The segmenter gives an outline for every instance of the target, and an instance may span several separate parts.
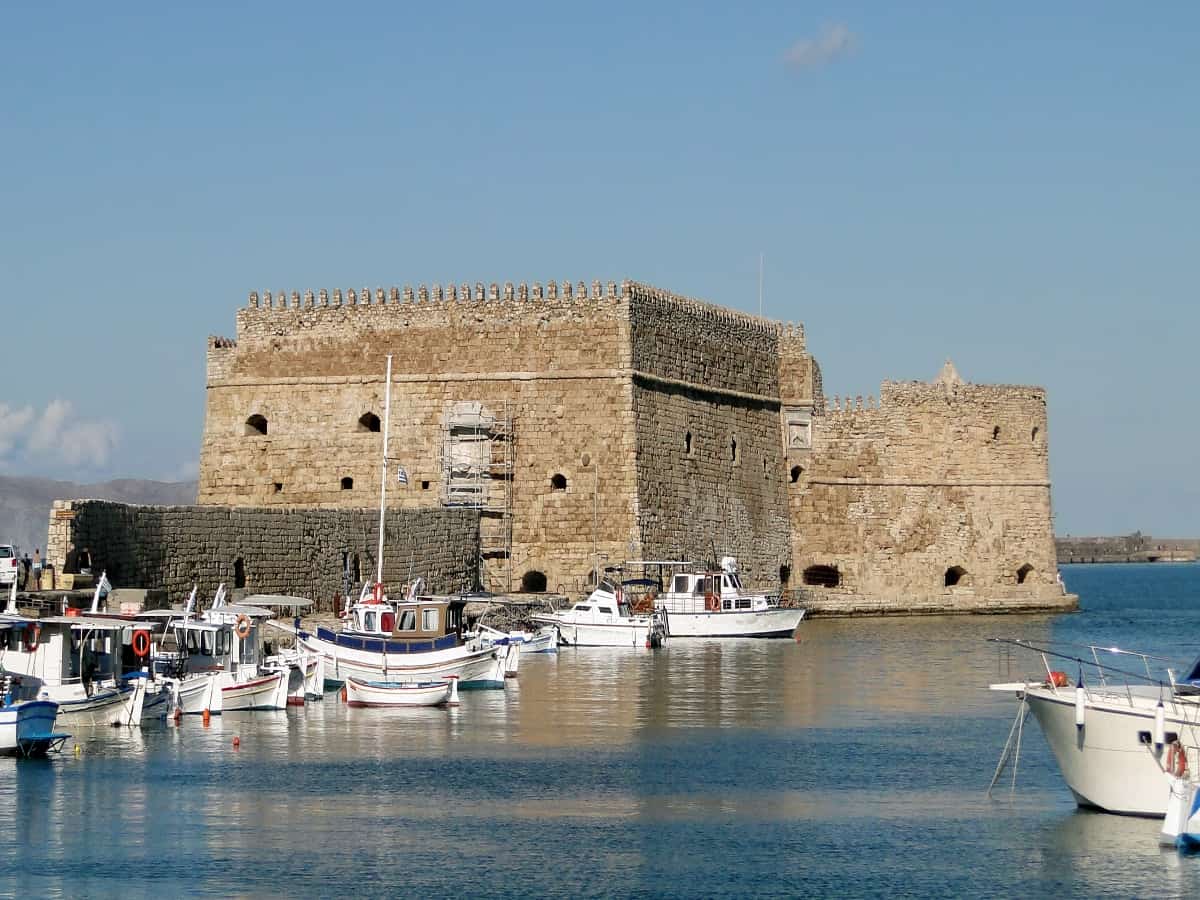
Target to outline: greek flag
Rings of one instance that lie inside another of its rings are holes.
[[[406,469],[402,466],[398,466],[396,474],[397,482],[400,484],[407,485],[409,481]]]
[[[99,596],[102,597],[106,596],[111,591],[112,586],[106,576],[106,571],[103,571],[97,588]]]

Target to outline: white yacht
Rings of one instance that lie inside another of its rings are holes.
[[[664,591],[651,601],[662,613],[668,634],[672,637],[791,637],[805,615],[805,609],[780,606],[778,595],[748,592],[743,588],[735,557],[727,556],[721,559],[719,569],[699,568],[680,562],[635,562],[627,565],[645,567],[658,566],[675,570],[667,582]]]
[[[643,616],[632,611],[621,584],[605,577],[586,599],[567,609],[533,615],[533,621],[556,627],[562,644],[573,646],[643,647],[654,648],[660,646],[667,635],[662,620],[654,610]]]
[[[1000,641],[1040,655],[1041,673],[1033,678],[990,685],[991,690],[1013,692],[1022,703],[1017,716],[1023,719],[1025,707],[1032,711],[1052,751],[1064,779],[1079,805],[1114,813],[1161,817],[1167,812],[1167,758],[1182,755],[1182,769],[1200,772],[1200,659],[1191,665],[1180,679],[1164,658],[1117,648],[1088,647],[1085,653],[1065,653],[1052,645],[1036,646],[1024,641]],[[1067,659],[1078,674],[1072,677],[1051,667],[1054,659]]]

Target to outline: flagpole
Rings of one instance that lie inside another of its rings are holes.
[[[383,552],[384,544],[388,448],[388,444],[390,424],[390,395],[392,364],[392,357],[389,353],[387,360],[385,387],[385,412],[383,430],[383,454],[381,476],[381,491],[377,562],[377,584],[382,584]]]

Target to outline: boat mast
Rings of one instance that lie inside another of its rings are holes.
[[[386,500],[386,492],[388,461],[388,444],[390,420],[390,396],[392,365],[392,355],[388,354],[387,359],[385,386],[385,412],[383,430],[383,454],[381,472],[381,489],[380,512],[377,558],[377,584],[382,584],[382,576],[384,541]]]

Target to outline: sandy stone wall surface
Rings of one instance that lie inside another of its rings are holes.
[[[511,422],[512,469],[493,473],[492,495],[500,498],[499,479],[510,479],[511,565],[490,557],[485,562],[488,587],[498,590],[516,589],[526,571],[543,573],[551,590],[581,583],[593,566],[594,553],[619,555],[633,531],[634,460],[629,377],[628,299],[616,292],[573,289],[574,299],[565,298],[565,282],[551,299],[548,288],[498,299],[449,300],[448,287],[440,300],[307,307],[251,306],[238,312],[238,337],[217,348],[211,339],[205,431],[201,457],[200,502],[285,508],[297,505],[335,508],[378,504],[382,435],[359,425],[364,414],[384,417],[384,358],[393,353],[393,384],[389,456],[407,470],[408,486],[388,485],[390,507],[421,508],[442,506],[445,486],[443,459],[446,424],[461,403],[481,402],[484,413]],[[247,434],[246,421],[253,414],[267,419],[267,435]]]
[[[1061,605],[1051,528],[1045,400],[1042,389],[1016,386],[981,386],[962,383],[956,375],[931,383],[884,384],[880,404],[836,400],[815,427],[813,449],[789,489],[797,576],[813,565],[836,566],[842,583],[826,593],[843,595],[849,605],[879,604],[895,608],[982,608],[993,602],[1014,603],[1023,598],[1037,604]],[[946,586],[947,569],[960,568],[958,584]]]
[[[51,513],[48,557],[61,567],[71,544],[91,551],[94,572],[106,571],[114,587],[165,589],[172,603],[184,599],[194,583],[210,598],[221,581],[234,588],[240,558],[248,591],[300,595],[328,606],[343,589],[343,552],[357,559],[361,580],[374,580],[378,533],[378,511],[366,509],[272,509],[212,506],[140,506],[96,500],[57,501]],[[475,583],[479,518],[473,509],[388,510],[385,528],[384,581],[391,592],[412,578],[424,577],[431,590],[448,592],[472,587]]]

